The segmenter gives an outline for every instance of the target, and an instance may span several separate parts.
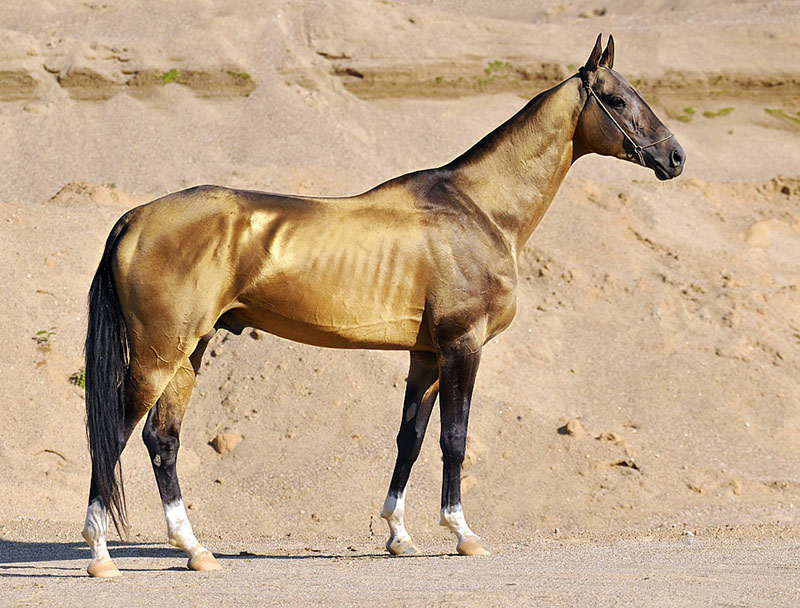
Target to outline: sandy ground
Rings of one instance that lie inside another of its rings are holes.
[[[99,582],[82,577],[78,571],[89,551],[77,542],[58,546],[25,544],[10,549],[11,563],[5,570],[3,606],[85,606],[90,593],[92,603],[117,603],[123,598],[127,606],[177,605],[258,606],[436,606],[440,607],[571,606],[796,606],[800,598],[800,586],[794,573],[800,565],[797,541],[760,540],[722,543],[691,538],[671,541],[626,541],[588,544],[545,541],[506,547],[500,554],[478,560],[438,554],[407,558],[391,558],[377,551],[351,550],[322,545],[311,551],[289,553],[269,547],[243,555],[240,547],[214,547],[225,570],[215,573],[193,573],[182,568],[175,552],[150,544],[120,547],[118,563],[126,575],[120,579]]]
[[[189,606],[214,598],[223,604],[471,605],[475,604],[796,605],[800,471],[800,79],[797,68],[800,3],[616,1],[580,3],[337,0],[333,2],[8,2],[0,15],[0,251],[0,312],[5,338],[0,357],[0,605],[80,604],[89,593],[146,604],[168,589]],[[319,350],[263,335],[218,335],[206,358],[183,429],[179,473],[197,536],[222,555],[223,574],[192,575],[163,540],[163,516],[144,447],[135,435],[123,458],[134,544],[112,548],[126,577],[106,585],[81,576],[87,554],[80,540],[89,473],[83,424],[83,391],[69,380],[81,368],[86,294],[107,232],[124,210],[168,192],[202,183],[304,194],[354,194],[401,173],[447,162],[512,114],[531,96],[568,76],[582,63],[599,31],[616,35],[617,69],[639,87],[685,148],[689,161],[681,178],[663,184],[641,168],[601,157],[579,160],[521,258],[517,319],[485,350],[475,393],[463,482],[466,516],[497,553],[486,561],[449,558],[453,542],[437,522],[441,466],[436,415],[410,481],[406,524],[426,556],[402,561],[383,558],[384,524],[377,516],[391,473],[407,358],[405,353]],[[209,442],[223,431],[243,437],[236,450],[220,456]],[[561,435],[557,430],[573,418],[583,425],[582,436]]]

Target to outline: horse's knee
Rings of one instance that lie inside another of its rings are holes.
[[[418,454],[425,434],[425,429],[418,428],[414,425],[409,424],[402,426],[396,437],[396,444],[398,451],[402,453],[415,452]]]
[[[444,457],[448,460],[454,461],[459,463],[463,461],[466,453],[466,434],[458,427],[453,429],[444,429],[441,434],[440,441],[440,446]]]

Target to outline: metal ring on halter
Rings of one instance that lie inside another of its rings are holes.
[[[675,135],[671,133],[667,136],[655,142],[642,146],[636,143],[633,139],[614,117],[589,84],[588,79],[584,76],[583,72],[580,72],[583,85],[597,102],[606,115],[610,118],[613,123],[633,147],[634,152],[638,158],[640,165],[646,167],[642,151],[646,149],[657,145],[672,138]]]

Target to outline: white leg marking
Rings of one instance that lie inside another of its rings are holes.
[[[395,555],[412,555],[420,553],[405,528],[404,519],[405,490],[398,495],[394,495],[390,492],[387,496],[380,516],[386,520],[390,529],[390,536],[385,546],[388,551]]]
[[[456,535],[459,543],[469,539],[475,539],[479,537],[468,527],[463,512],[462,506],[460,504],[450,508],[443,508],[441,511],[440,525],[450,528]]]
[[[89,545],[91,552],[92,562],[98,561],[111,560],[107,547],[108,514],[100,499],[97,498],[88,505],[85,524],[82,534],[83,537]]]
[[[112,577],[121,575],[110,556],[107,547],[108,513],[102,502],[99,498],[95,498],[89,505],[82,535],[89,545],[92,558],[87,568],[87,573],[93,577]]]
[[[182,499],[172,503],[164,504],[164,508],[167,527],[168,538],[170,544],[184,550],[190,558],[205,550],[199,543],[194,535],[193,530],[188,518]]]
[[[388,543],[400,543],[406,541],[410,541],[410,536],[406,530],[404,523],[404,516],[405,488],[397,497],[390,492],[386,497],[381,514],[381,517],[385,519],[389,525],[391,537]]]
[[[182,499],[172,503],[164,504],[165,516],[167,524],[169,543],[185,551],[189,558],[187,566],[193,570],[219,570],[220,566],[214,556],[197,541],[186,513]]]

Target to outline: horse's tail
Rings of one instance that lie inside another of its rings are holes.
[[[124,231],[124,224],[120,221],[110,233],[98,268],[91,284],[88,301],[88,327],[85,348],[85,391],[87,436],[92,464],[92,484],[107,509],[120,536],[125,537],[127,532],[127,521],[120,455],[126,439],[124,426],[125,406],[124,400],[125,382],[129,364],[127,333],[112,273],[112,260],[120,234]]]

